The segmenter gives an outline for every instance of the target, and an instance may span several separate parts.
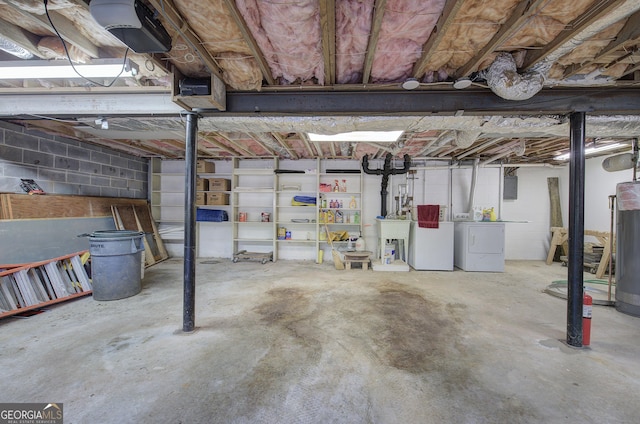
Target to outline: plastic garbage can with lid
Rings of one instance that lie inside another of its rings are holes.
[[[121,299],[139,294],[141,290],[141,265],[143,246],[142,238],[144,233],[127,230],[101,230],[88,234],[90,247],[93,293],[93,298],[99,301]]]

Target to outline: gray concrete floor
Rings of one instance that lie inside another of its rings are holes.
[[[542,292],[553,280],[566,279],[567,268],[535,261],[507,261],[506,273],[410,272],[336,271],[332,265],[287,261],[266,264],[199,259],[197,269],[196,333],[182,334],[182,261],[171,259],[146,270],[143,292],[127,299],[99,303],[89,297],[52,307],[46,312],[26,319],[8,318],[0,321],[0,368],[2,372],[1,402],[63,402],[66,423],[604,423],[636,423],[640,418],[640,343],[640,319],[619,313],[610,307],[594,306],[591,349],[576,349],[565,346],[566,302]]]

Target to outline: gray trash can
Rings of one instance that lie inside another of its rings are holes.
[[[103,231],[95,231],[89,235],[93,292],[93,298],[98,301],[122,299],[138,294],[141,290],[141,265],[143,246],[142,238],[144,233],[126,230],[107,230]]]

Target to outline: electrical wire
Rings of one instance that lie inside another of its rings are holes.
[[[82,75],[76,68],[72,60],[68,49],[66,43],[54,24],[49,13],[48,6],[48,0],[43,0],[44,7],[47,18],[52,28],[61,42],[67,58],[73,70],[78,76],[92,84],[103,87],[111,87],[116,81],[124,71],[126,67],[127,58],[130,48],[127,47],[124,56],[122,67],[119,73],[114,77],[110,83],[106,84],[101,83],[93,80]]]

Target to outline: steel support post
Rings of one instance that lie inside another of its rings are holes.
[[[573,112],[570,116],[570,178],[569,193],[568,276],[567,316],[567,344],[576,347],[583,347],[583,331],[582,320],[583,298],[584,226],[584,196],[585,174],[585,126],[586,116],[585,112]]]
[[[197,135],[197,124],[198,118],[197,114],[192,113],[188,113],[187,117],[185,151],[185,204],[184,215],[185,219],[184,236],[184,289],[183,312],[183,332],[190,332],[194,331],[195,325],[195,308],[196,244],[196,208],[195,203],[196,189]]]

